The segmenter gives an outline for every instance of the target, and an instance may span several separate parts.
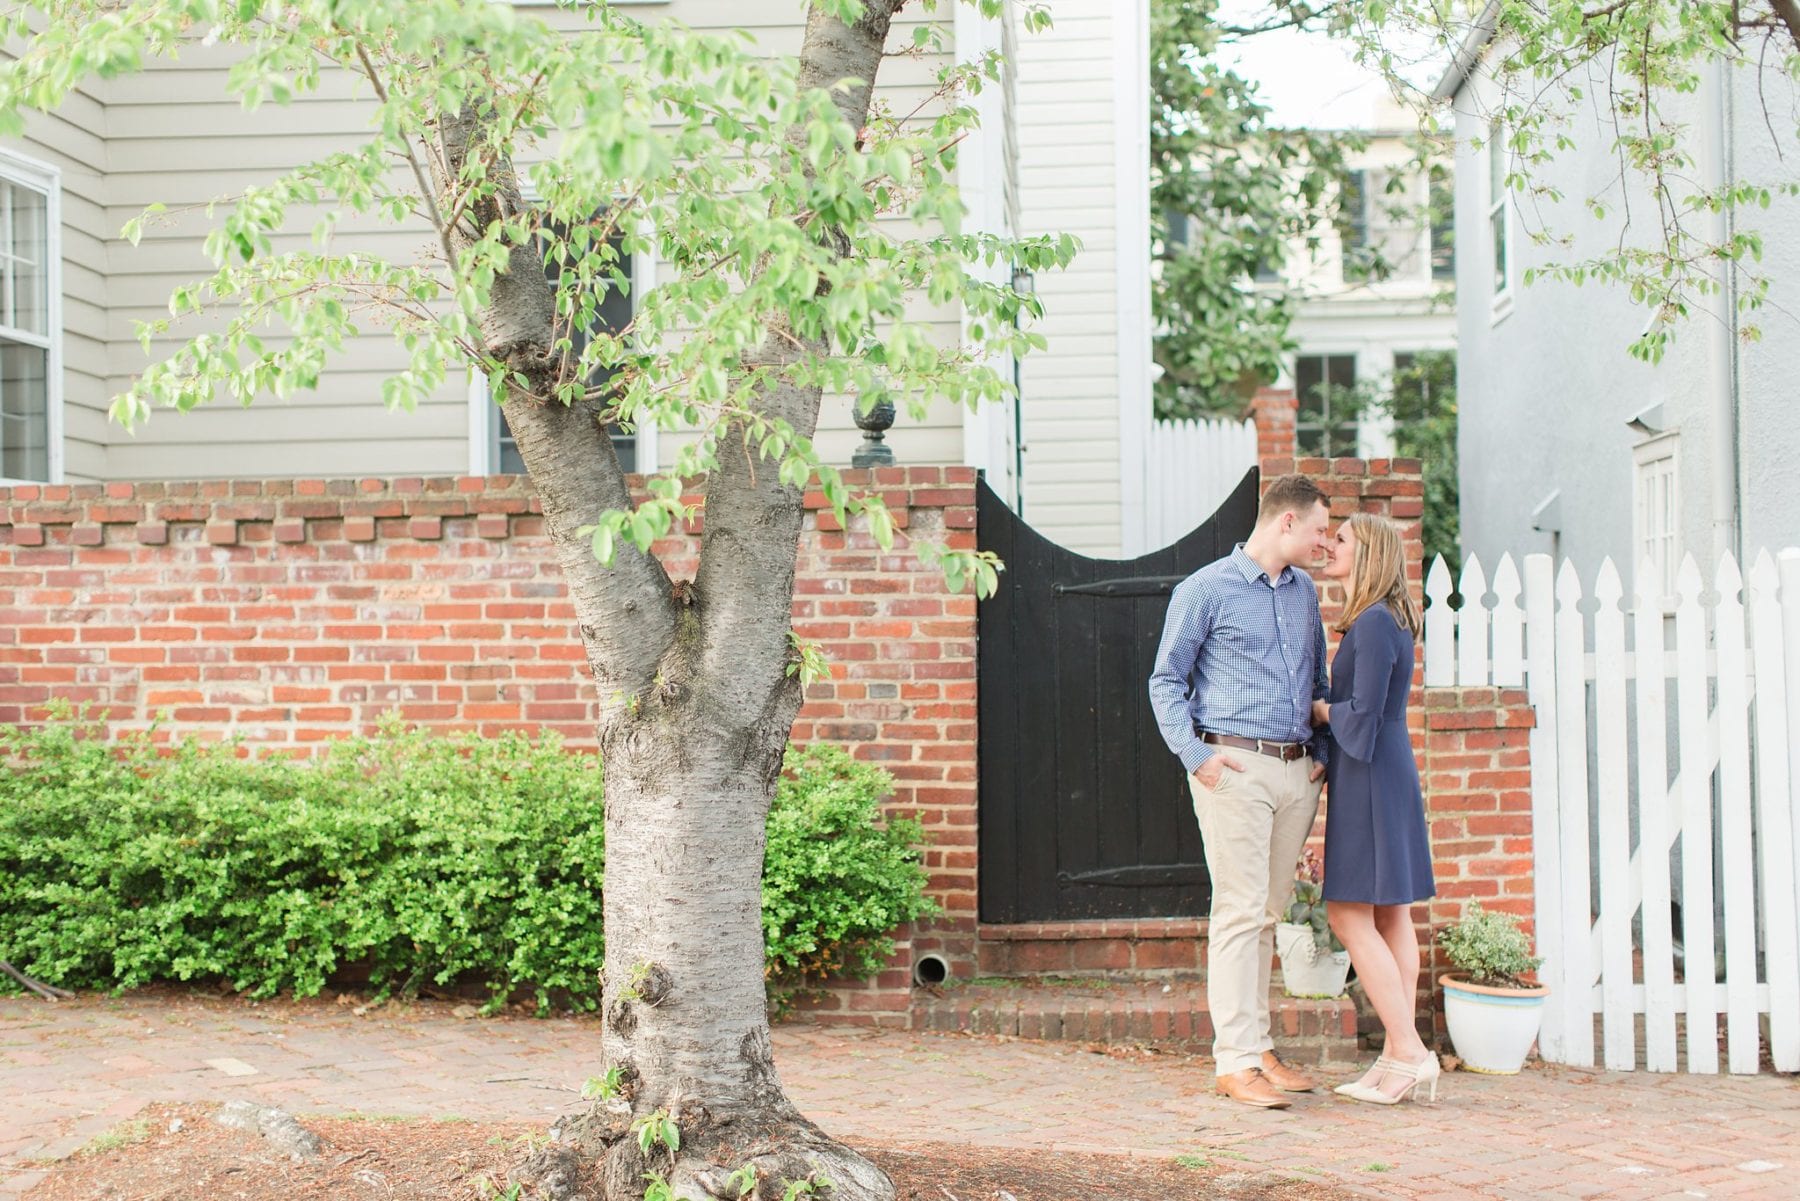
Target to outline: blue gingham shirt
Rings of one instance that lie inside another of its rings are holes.
[[[1327,697],[1326,643],[1315,584],[1306,573],[1285,567],[1274,584],[1240,543],[1233,553],[1194,573],[1174,589],[1148,690],[1163,739],[1190,773],[1217,752],[1198,737],[1201,731],[1283,742],[1310,742],[1313,759],[1326,761],[1325,737],[1315,737],[1310,718],[1311,700]]]

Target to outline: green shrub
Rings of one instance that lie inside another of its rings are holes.
[[[1471,900],[1460,921],[1447,926],[1438,934],[1438,940],[1455,968],[1469,977],[1472,983],[1493,987],[1517,987],[1524,983],[1523,978],[1541,965],[1541,958],[1531,955],[1530,940],[1511,914],[1484,910],[1478,900]]]
[[[797,988],[838,973],[863,978],[878,972],[895,948],[889,933],[902,923],[937,912],[937,906],[923,894],[926,877],[915,848],[925,840],[918,821],[895,816],[879,826],[879,800],[891,790],[892,780],[885,772],[857,762],[837,747],[790,748],[768,821],[763,888],[763,919],[768,976],[777,988]]]
[[[65,720],[33,729],[0,729],[0,957],[33,976],[69,987],[130,988],[158,980],[221,979],[253,995],[315,995],[342,966],[365,965],[382,993],[472,977],[484,984],[496,1004],[525,989],[545,1008],[555,993],[580,1009],[596,1007],[602,952],[602,770],[595,756],[567,753],[554,736],[438,737],[388,724],[374,737],[346,738],[312,761],[246,757],[238,745],[186,743],[165,754],[140,736],[107,743],[91,725]],[[789,753],[794,776],[782,780],[771,816],[764,905],[771,982],[792,986],[829,969],[865,975],[881,966],[892,926],[931,911],[914,844],[922,834],[915,821],[878,822],[878,805],[891,780],[834,749]]]

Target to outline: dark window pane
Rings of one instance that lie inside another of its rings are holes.
[[[1454,217],[1454,190],[1451,172],[1443,166],[1433,166],[1430,171],[1428,201],[1430,212],[1429,229],[1432,279],[1442,281],[1455,279]]]
[[[1189,224],[1190,218],[1186,214],[1172,208],[1165,210],[1166,231],[1165,252],[1171,254],[1187,247],[1190,236]]]
[[[1307,456],[1332,457],[1352,456],[1357,452],[1358,428],[1353,404],[1356,376],[1356,357],[1352,355],[1305,355],[1296,357],[1294,373],[1298,404],[1296,447],[1299,454]]]
[[[579,357],[584,352],[595,330],[614,333],[625,329],[632,320],[635,286],[632,257],[624,252],[623,235],[616,234],[607,240],[617,258],[617,267],[625,276],[623,287],[607,286],[598,300],[595,326],[572,330],[570,355]],[[495,456],[495,470],[503,474],[524,474],[525,467],[502,411],[497,422],[497,452]],[[635,435],[620,432],[616,427],[612,431],[612,439],[624,470],[634,472],[638,470]],[[604,366],[594,368],[587,379],[591,387],[603,384],[615,372]],[[563,263],[553,257],[546,265],[546,275],[553,284],[560,280]],[[558,234],[566,237],[566,229],[552,225]]]
[[[1367,246],[1369,229],[1368,212],[1368,183],[1367,172],[1359,169],[1348,172],[1341,185],[1340,234],[1346,252]]]
[[[1506,290],[1509,273],[1506,216],[1503,206],[1496,209],[1490,217],[1492,248],[1492,256],[1494,267],[1494,291],[1498,293]]]
[[[0,341],[0,477],[18,480],[47,481],[49,477],[49,454],[47,350],[24,344]]]

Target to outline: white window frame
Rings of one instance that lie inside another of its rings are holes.
[[[498,407],[491,402],[486,376],[472,367],[468,373],[469,433],[469,475],[480,476],[496,474],[499,466],[498,445]],[[634,431],[636,466],[636,474],[653,475],[659,465],[659,430],[655,421],[642,421]],[[643,296],[655,285],[656,256],[652,251],[641,249],[633,252],[631,260],[632,306],[634,317]],[[523,198],[535,204],[537,198],[528,194]]]
[[[1648,439],[1634,447],[1632,522],[1632,569],[1634,577],[1645,559],[1649,557],[1663,577],[1655,582],[1662,612],[1673,613],[1678,602],[1676,579],[1682,553],[1681,521],[1680,454],[1679,433],[1671,430]],[[1654,524],[1659,516],[1666,525]]]
[[[1489,277],[1492,284],[1491,321],[1496,324],[1510,314],[1514,306],[1515,239],[1512,208],[1504,181],[1504,162],[1505,144],[1500,124],[1496,121],[1489,124],[1487,141],[1484,147],[1485,170],[1484,239],[1488,249]],[[1493,235],[1496,216],[1499,220],[1500,239],[1498,249]]]
[[[46,232],[45,247],[46,333],[42,335],[0,326],[0,336],[46,350],[46,395],[47,480],[16,480],[0,475],[0,485],[32,483],[60,483],[64,481],[64,442],[62,200],[60,169],[51,164],[0,147],[0,176],[10,183],[42,193],[46,198]]]

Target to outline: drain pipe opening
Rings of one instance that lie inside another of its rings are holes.
[[[923,986],[941,985],[948,980],[950,973],[949,964],[943,956],[935,953],[926,953],[916,958],[913,967],[913,977],[915,984]]]

